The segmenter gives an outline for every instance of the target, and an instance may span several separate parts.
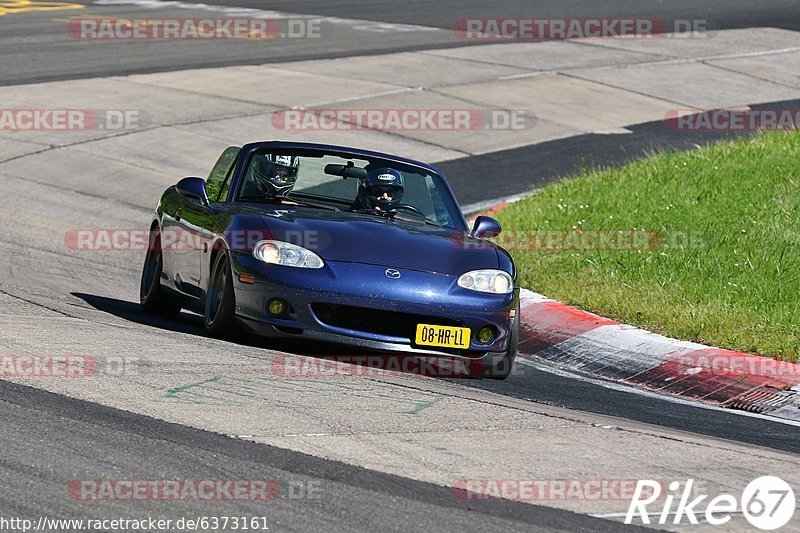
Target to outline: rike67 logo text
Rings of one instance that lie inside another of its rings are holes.
[[[792,519],[795,509],[795,495],[790,485],[780,478],[772,476],[763,476],[754,480],[747,485],[739,498],[729,494],[721,494],[709,499],[707,494],[693,495],[694,479],[689,479],[681,488],[681,483],[675,480],[668,485],[668,491],[664,496],[661,482],[650,480],[639,480],[625,519],[625,524],[631,524],[637,518],[644,524],[650,524],[652,516],[658,525],[689,523],[696,525],[699,517],[709,524],[717,526],[727,524],[731,519],[733,514],[741,513],[752,526],[762,530],[775,530],[784,526]]]

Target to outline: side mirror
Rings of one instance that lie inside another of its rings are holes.
[[[185,177],[176,184],[176,191],[183,196],[197,200],[203,205],[208,205],[209,203],[206,190],[206,182],[202,178],[196,177]]]
[[[498,221],[488,216],[479,216],[475,221],[472,232],[472,236],[476,238],[490,238],[498,236],[503,231]]]

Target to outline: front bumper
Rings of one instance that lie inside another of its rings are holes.
[[[507,353],[514,319],[510,316],[517,307],[519,290],[506,295],[480,293],[459,287],[455,276],[400,269],[400,279],[390,279],[386,274],[387,266],[327,261],[322,269],[304,269],[266,264],[248,254],[234,253],[232,262],[237,315],[252,330],[262,335],[273,336],[299,337],[383,351],[400,351],[418,354],[442,354],[473,359],[500,356]],[[386,319],[396,315],[399,323],[426,323],[467,327],[472,331],[469,349],[461,350],[416,346],[413,341],[414,332],[411,327],[387,324],[386,330],[382,331],[376,316]],[[289,303],[290,312],[282,317],[271,316],[267,310],[268,302],[274,298],[280,298]],[[481,344],[477,339],[477,331],[484,326],[493,326],[498,334],[489,344]],[[241,273],[254,275],[255,283],[244,283],[238,280]],[[357,316],[360,308],[364,310],[364,321],[350,320],[346,316]],[[336,308],[349,311],[340,313],[330,312]]]

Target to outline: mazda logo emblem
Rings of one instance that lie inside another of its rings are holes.
[[[400,271],[393,269],[386,269],[385,274],[388,278],[393,279],[397,279],[401,277],[401,275]]]

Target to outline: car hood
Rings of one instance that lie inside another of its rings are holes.
[[[261,217],[273,238],[298,244],[315,252],[324,260],[360,263],[454,275],[481,268],[498,268],[499,264],[497,248],[489,241],[474,239],[462,231],[403,221],[391,221],[369,214],[323,211],[316,209],[295,208],[291,209],[276,209],[268,213],[262,213]]]

